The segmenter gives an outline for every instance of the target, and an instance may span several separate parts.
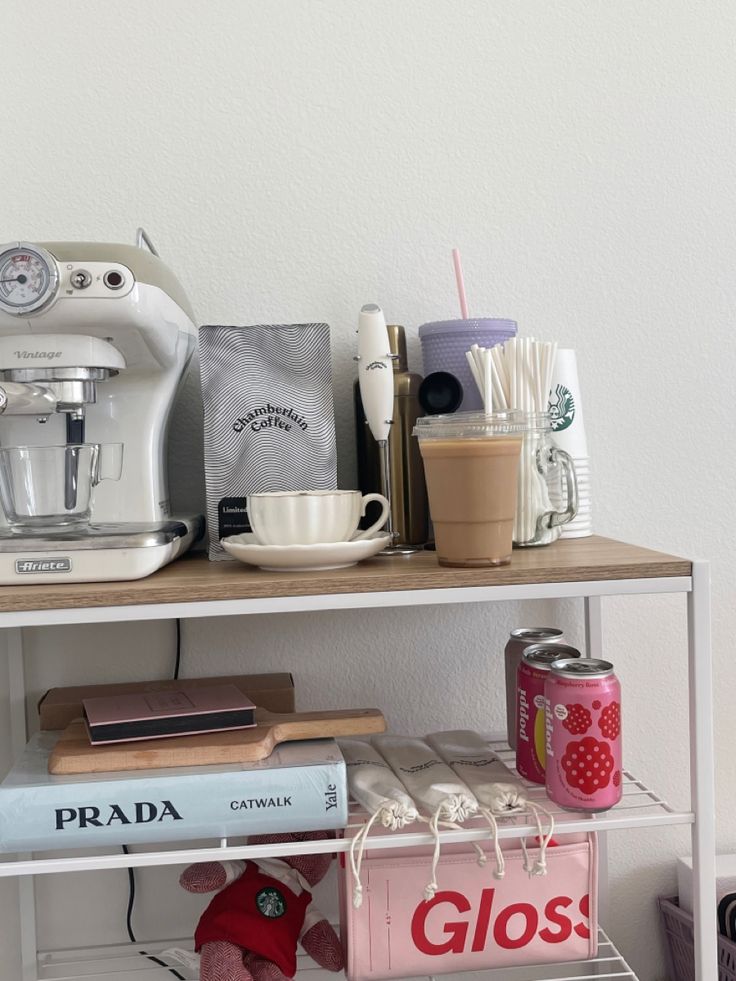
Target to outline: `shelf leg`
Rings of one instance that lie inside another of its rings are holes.
[[[586,596],[584,602],[585,650],[584,655],[590,658],[599,659],[603,658],[602,598],[598,596]],[[598,920],[605,930],[608,928],[608,922],[610,903],[609,879],[608,840],[607,832],[598,832],[598,848],[599,860],[598,883]]]
[[[691,805],[695,813],[695,822],[692,827],[694,937],[695,949],[695,981],[711,981],[718,977],[717,932],[717,915],[714,890],[716,876],[715,857],[715,805],[712,668],[710,594],[710,570],[708,562],[698,561],[692,563],[692,589],[688,596],[690,748]]]
[[[585,657],[602,659],[603,653],[602,596],[589,596],[584,598],[584,617],[586,650]]]
[[[18,758],[25,748],[28,738],[26,710],[26,694],[22,628],[5,628],[4,633],[8,660],[9,680],[9,702],[11,730],[11,743],[14,761]],[[23,876],[18,879],[20,923],[20,950],[22,970],[22,981],[37,981],[37,940],[35,894],[35,879],[31,876]],[[19,859],[32,859],[31,852],[18,855]]]

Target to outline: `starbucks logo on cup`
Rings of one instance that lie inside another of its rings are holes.
[[[571,426],[575,417],[575,404],[573,396],[569,389],[562,384],[558,384],[549,399],[548,410],[554,432],[562,432]]]

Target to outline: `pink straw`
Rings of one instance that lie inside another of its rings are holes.
[[[468,319],[468,309],[460,255],[459,251],[456,247],[452,252],[454,266],[462,319]]]

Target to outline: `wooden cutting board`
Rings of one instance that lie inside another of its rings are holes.
[[[82,719],[78,719],[69,724],[60,737],[49,758],[48,772],[58,775],[234,763],[254,762],[267,758],[277,744],[288,741],[349,736],[385,732],[386,724],[382,713],[376,709],[363,709],[276,714],[258,708],[256,712],[257,726],[248,729],[92,746]]]

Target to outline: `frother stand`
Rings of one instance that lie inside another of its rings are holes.
[[[358,366],[360,393],[368,426],[380,449],[380,468],[381,492],[389,502],[389,508],[386,529],[391,537],[391,544],[381,551],[378,556],[410,555],[420,550],[412,546],[395,544],[397,536],[394,529],[390,480],[390,453],[389,436],[393,422],[394,402],[394,377],[392,361],[398,356],[390,353],[390,345],[385,317],[380,307],[371,303],[363,306],[360,312],[358,332],[358,345],[359,353],[356,359]]]

